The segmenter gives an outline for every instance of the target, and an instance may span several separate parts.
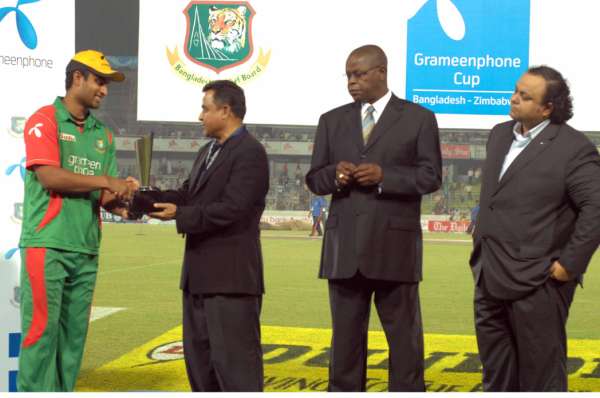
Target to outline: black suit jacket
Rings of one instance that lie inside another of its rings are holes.
[[[363,145],[361,114],[361,104],[357,102],[345,105],[323,114],[320,118],[315,139],[310,170],[306,177],[306,182],[311,191],[318,195],[333,194],[325,234],[319,276],[326,279],[351,278],[358,270],[367,278],[384,280],[414,282],[422,280],[422,237],[420,219],[421,196],[437,190],[441,184],[441,158],[438,127],[433,113],[418,105],[392,96],[371,133],[368,143]],[[339,191],[335,184],[335,168],[339,161],[347,161],[357,164],[366,162],[379,164],[383,170],[382,192],[375,186],[364,188],[353,184]]]
[[[486,286],[492,295],[505,299],[516,299],[527,294],[545,282],[549,276],[549,268],[554,260],[559,260],[570,274],[580,279],[600,241],[600,159],[596,147],[580,132],[565,124],[550,124],[532,140],[513,162],[498,182],[501,168],[513,140],[514,120],[495,126],[490,134],[487,145],[487,158],[484,164],[479,212],[474,235],[474,248],[470,262],[477,283],[482,272],[485,276]]]
[[[208,144],[200,150],[190,176],[179,190],[165,192],[163,200],[177,204],[176,223],[178,233],[186,234],[186,240],[181,283],[181,288],[196,294],[264,294],[263,265],[259,234],[259,222],[265,206],[265,199],[269,185],[268,161],[264,147],[245,130],[241,135],[231,137],[225,143],[212,165],[198,178],[208,152]]]

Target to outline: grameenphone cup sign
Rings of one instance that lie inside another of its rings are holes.
[[[429,0],[408,22],[406,84],[406,98],[422,105],[437,113],[449,114],[506,115],[509,111],[510,98],[516,81],[527,70],[529,61],[530,15],[530,0],[504,0],[484,1],[462,0]]]

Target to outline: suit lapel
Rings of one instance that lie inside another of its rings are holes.
[[[191,171],[189,178],[189,182],[188,191],[191,192],[195,189],[198,181],[199,174],[206,159],[210,145],[211,144],[207,144],[200,150],[197,156]]]
[[[214,171],[218,169],[229,156],[232,150],[242,141],[246,138],[245,135],[249,134],[246,130],[242,135],[235,137],[231,137],[223,146],[214,161],[206,171],[201,175],[199,180],[195,187],[193,188],[192,195],[194,195],[200,191],[210,178]]]
[[[549,147],[552,141],[556,136],[560,127],[554,124],[550,124],[531,141],[526,147],[514,160],[510,165],[500,180],[497,187],[496,192],[500,189],[517,173]]]
[[[362,135],[362,123],[361,106],[360,102],[354,102],[348,110],[346,119],[344,120],[351,142],[356,145],[359,151],[363,151],[364,145]]]
[[[501,132],[497,142],[492,146],[490,146],[490,151],[486,154],[487,158],[487,164],[488,170],[485,171],[486,180],[492,194],[495,193],[498,185],[499,177],[504,160],[509,150],[513,140],[512,130],[514,125],[514,122],[510,127]]]
[[[386,132],[390,130],[392,126],[396,125],[401,116],[403,108],[402,103],[396,96],[392,95],[389,101],[369,136],[365,151],[369,150]],[[362,140],[362,131],[361,133],[361,142]]]

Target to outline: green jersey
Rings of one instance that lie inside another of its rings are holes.
[[[27,120],[24,132],[26,152],[26,169],[23,219],[20,247],[45,247],[92,254],[97,254],[101,237],[100,224],[100,204],[101,190],[84,193],[59,193],[48,190],[43,187],[33,170],[34,166],[49,165],[63,168],[77,174],[98,176],[102,175],[117,176],[115,145],[108,129],[90,113],[82,126],[78,125],[63,105],[62,98],[58,97],[53,104],[41,108]]]

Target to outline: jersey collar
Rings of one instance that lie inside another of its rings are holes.
[[[63,97],[58,96],[53,103],[56,110],[56,117],[57,121],[61,122],[68,121],[73,121],[70,114],[64,105],[62,101]],[[96,127],[100,127],[102,126],[99,120],[94,116],[92,112],[90,112],[87,117],[85,123],[85,128]]]

